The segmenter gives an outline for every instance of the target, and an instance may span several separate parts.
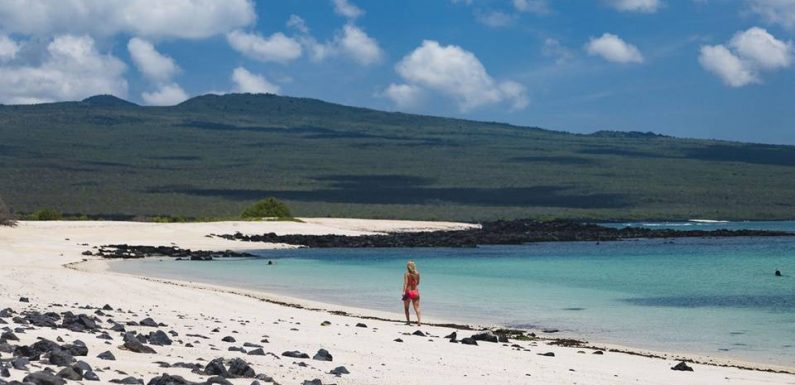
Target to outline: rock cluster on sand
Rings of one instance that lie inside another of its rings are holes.
[[[121,244],[101,246],[95,253],[89,250],[82,253],[87,256],[94,255],[109,259],[135,259],[149,257],[172,257],[181,260],[204,261],[210,261],[216,258],[251,258],[257,256],[247,253],[236,252],[228,250],[224,251],[213,251],[182,249],[174,246],[141,246]]]

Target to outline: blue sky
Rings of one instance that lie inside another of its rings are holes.
[[[795,0],[403,0],[399,1],[313,0],[250,1],[246,0],[73,0],[68,2],[0,0],[0,102],[7,104],[73,100],[99,93],[112,93],[141,104],[166,105],[209,92],[273,92],[379,109],[495,121],[575,132],[622,130],[650,131],[677,136],[795,144],[792,37],[795,32]]]

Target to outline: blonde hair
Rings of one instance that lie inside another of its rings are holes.
[[[413,275],[418,275],[415,263],[413,260],[409,260],[407,264],[407,269],[409,273]]]

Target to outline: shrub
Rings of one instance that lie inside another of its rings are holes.
[[[60,220],[64,217],[59,210],[49,208],[45,208],[37,211],[30,215],[30,219],[32,220],[45,221]]]
[[[286,219],[293,218],[286,204],[272,197],[258,201],[253,205],[244,210],[241,216],[244,219],[273,218]]]
[[[0,226],[14,226],[16,223],[15,217],[8,207],[5,204],[1,197],[0,199]]]

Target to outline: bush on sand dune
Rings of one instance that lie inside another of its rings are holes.
[[[244,219],[276,218],[281,220],[293,218],[287,205],[275,198],[271,197],[257,202],[253,205],[244,210],[241,216]]]

